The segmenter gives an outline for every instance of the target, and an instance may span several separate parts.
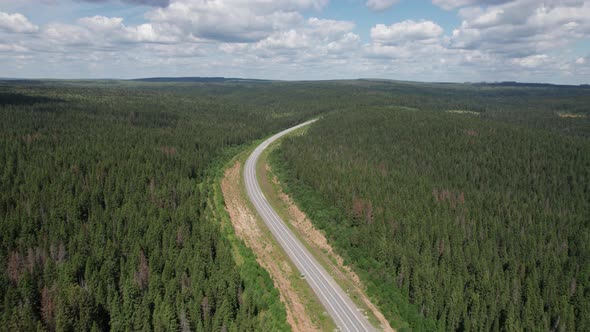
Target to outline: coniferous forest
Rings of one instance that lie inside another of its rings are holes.
[[[415,330],[590,330],[590,253],[589,244],[590,186],[590,90],[579,87],[426,84],[386,81],[282,82],[259,81],[142,82],[104,81],[0,81],[0,289],[0,329],[14,331],[104,331],[111,330],[288,331],[284,308],[268,274],[258,266],[251,252],[236,253],[220,221],[218,179],[228,161],[259,139],[313,117],[321,116],[305,136],[288,139],[272,157],[280,176],[290,192],[360,275],[387,317]]]
[[[590,130],[590,94],[588,90],[530,87],[472,86],[466,90],[423,88],[424,100],[384,107],[359,108],[329,115],[310,127],[306,135],[286,139],[272,157],[281,179],[315,224],[320,227],[367,282],[369,291],[390,318],[405,321],[401,326],[416,330],[499,331],[590,331]],[[457,105],[447,98],[455,93]],[[473,96],[472,102],[465,100],[465,94]]]
[[[0,277],[0,328],[12,331],[159,330],[235,331],[287,329],[284,310],[269,277],[253,260],[238,267],[212,208],[215,176],[227,158],[238,152],[236,147],[304,120],[320,111],[320,106],[286,102],[288,97],[264,97],[269,90],[244,86],[236,89],[229,86],[159,85],[133,83],[9,82],[0,87],[0,235],[0,263],[3,267]]]

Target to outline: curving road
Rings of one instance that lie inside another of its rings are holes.
[[[256,164],[262,152],[272,143],[289,132],[310,124],[317,120],[311,120],[283,131],[266,140],[253,151],[246,162],[244,170],[244,178],[249,198],[269,229],[316,294],[341,331],[371,331],[375,330],[358,308],[324,268],[318,262],[297,238],[273,209],[262,193],[256,174]]]

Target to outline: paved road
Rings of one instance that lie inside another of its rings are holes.
[[[340,330],[345,331],[371,331],[375,330],[357,307],[327,272],[310,253],[287,226],[274,210],[264,196],[257,180],[256,171],[256,163],[262,152],[273,142],[285,134],[314,122],[314,119],[283,131],[266,140],[253,151],[246,162],[244,170],[244,177],[248,196],[266,224],[274,236],[317,295]]]

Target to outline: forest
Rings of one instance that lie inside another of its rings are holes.
[[[362,277],[369,292],[390,320],[397,320],[399,329],[455,331],[590,331],[590,94],[588,89],[577,87],[466,85],[403,85],[391,83],[391,94],[403,94],[402,102],[387,106],[360,107],[329,114],[310,127],[305,135],[287,138],[271,156],[273,167],[287,190],[316,226],[323,230],[337,249]],[[378,94],[386,93],[387,85],[374,83]]]
[[[119,331],[123,330],[232,331],[289,331],[283,306],[269,276],[256,262],[251,252],[238,256],[221,227],[215,187],[225,163],[259,139],[313,117],[323,117],[306,136],[286,141],[279,153],[273,157],[289,190],[363,277],[382,309],[392,317],[401,316],[411,329],[521,329],[590,330],[588,224],[589,206],[589,89],[581,87],[559,88],[417,83],[373,80],[302,82],[204,79],[156,80],[139,81],[0,81],[0,265],[0,329],[15,331]]]
[[[0,276],[0,330],[21,331],[107,331],[136,330],[229,331],[287,330],[284,310],[268,274],[258,266],[253,256],[248,262],[238,262],[220,229],[217,214],[212,205],[215,179],[225,161],[251,142],[322,112],[325,106],[305,98],[291,99],[280,86],[273,95],[269,90],[245,85],[203,86],[196,84],[172,84],[160,85],[123,82],[11,82],[0,84],[0,263],[3,267]]]

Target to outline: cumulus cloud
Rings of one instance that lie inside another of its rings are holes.
[[[371,43],[364,45],[364,56],[376,63],[382,63],[383,70],[398,71],[403,71],[410,75],[416,75],[420,72],[427,71],[434,74],[436,68],[441,68],[449,65],[453,60],[452,54],[445,46],[446,41],[443,35],[444,31],[439,25],[431,21],[418,21],[407,20],[390,25],[378,24],[370,30]]]
[[[511,2],[516,0],[433,0],[432,3],[446,10],[450,10],[461,7],[468,6],[479,6],[496,5]]]
[[[476,68],[478,72],[486,73],[487,77],[499,76],[502,80],[512,77],[517,80],[541,80],[558,77],[574,77],[581,72],[576,60],[569,55],[556,53],[556,50],[565,50],[576,41],[585,40],[590,38],[590,2],[581,0],[548,0],[541,2],[534,0],[490,1],[435,1],[435,4],[450,7],[462,7],[457,11],[463,22],[447,37],[445,51],[459,66]]]
[[[355,28],[355,23],[351,21],[346,21],[325,19],[321,19],[313,17],[307,20],[308,29],[312,31],[314,34],[318,34],[320,36],[328,38],[351,32]]]
[[[96,42],[92,35],[88,30],[83,28],[83,27],[59,23],[51,23],[44,27],[40,33],[43,37],[42,41],[52,44],[52,51],[57,46],[69,45],[74,46],[89,46]]]
[[[405,43],[405,42],[412,41],[431,40],[436,38],[443,34],[443,29],[437,24],[431,21],[426,21],[416,22],[412,20],[407,20],[405,21],[387,26],[383,24],[378,24],[371,29],[370,33],[372,40],[378,43],[386,45]]]
[[[148,19],[155,23],[176,26],[181,34],[192,36],[196,38],[225,42],[254,42],[259,41],[271,35],[274,31],[283,30],[304,21],[300,11],[308,9],[320,9],[327,4],[329,0],[282,0],[278,1],[258,0],[223,0],[206,1],[176,0],[166,8],[157,8],[146,15]]]
[[[392,7],[393,6],[399,2],[399,0],[369,0],[366,2],[366,6],[370,9],[376,11],[382,11]]]
[[[170,59],[175,58],[186,58],[203,57],[207,55],[211,50],[207,48],[200,44],[190,43],[166,44],[154,44],[147,44],[143,46],[144,53],[153,54],[157,55],[158,58],[166,58]]]
[[[123,18],[117,17],[113,17],[97,16],[99,15],[92,17],[87,17],[79,19],[78,22],[82,25],[93,31],[97,31],[101,32],[106,31],[110,31],[123,28],[124,27],[123,22]]]
[[[166,7],[170,4],[170,0],[119,0],[122,2],[130,4],[138,5],[142,5],[158,7]],[[80,2],[101,3],[112,1],[113,0],[74,0]]]
[[[27,48],[21,45],[15,44],[6,44],[0,43],[0,53],[23,53],[28,52]]]
[[[538,54],[540,55],[533,55],[525,57],[520,58],[516,58],[512,60],[513,63],[523,67],[531,68],[535,68],[540,66],[548,62],[549,58],[547,55],[543,54]]]
[[[4,30],[9,32],[22,33],[32,33],[38,31],[39,27],[33,24],[23,15],[19,13],[15,13],[11,14],[3,12],[0,12],[0,30]]]
[[[77,19],[77,25],[58,23],[51,23],[45,26],[39,31],[41,38],[40,43],[52,45],[51,50],[53,52],[59,51],[64,52],[71,51],[82,52],[86,49],[95,51],[98,50],[122,50],[129,47],[133,44],[148,43],[158,43],[162,44],[179,43],[180,41],[175,34],[169,34],[172,28],[146,23],[134,26],[128,26],[124,24],[123,18],[117,17],[94,16]],[[39,49],[44,48],[40,44]]]
[[[539,2],[531,0],[517,0],[512,2],[484,8],[480,7],[468,7],[460,10],[459,14],[463,19],[461,26],[454,30],[451,39],[452,47],[461,49],[480,50],[518,58],[544,53],[559,47],[564,47],[576,40],[590,37],[590,2],[572,0]]]
[[[94,36],[98,36],[105,40],[109,40],[113,42],[128,42],[165,43],[173,43],[181,41],[176,34],[171,33],[172,27],[151,24],[147,23],[135,26],[126,26],[123,22],[123,18],[117,17],[94,16],[79,19],[78,23],[92,32]]]
[[[93,16],[80,18],[68,24],[56,21],[38,27],[21,14],[0,13],[0,59],[5,65],[3,75],[21,76],[13,69],[36,61],[35,76],[56,76],[42,70],[53,67],[77,68],[74,74],[100,77],[100,70],[109,70],[110,76],[132,76],[138,72],[154,75],[184,75],[188,74],[288,78],[382,77],[421,80],[548,80],[563,77],[567,80],[590,74],[590,57],[566,48],[574,43],[590,39],[590,1],[577,0],[433,0],[433,4],[456,12],[461,22],[453,31],[446,31],[434,21],[416,20],[375,22],[370,29],[369,40],[362,40],[356,32],[355,22],[314,17],[327,5],[328,0],[105,0],[147,5],[143,22],[131,25],[123,17]],[[391,0],[363,0],[364,5],[373,10],[384,10],[399,2]],[[39,0],[5,0],[20,5],[25,1],[30,5]],[[58,0],[55,5],[60,6],[72,0]],[[96,2],[103,0],[78,0]]]
[[[289,29],[274,32],[265,38],[255,43],[225,43],[219,48],[224,52],[232,54],[240,54],[254,58],[262,58],[285,63],[324,61],[329,58],[336,58],[345,59],[347,51],[349,55],[353,55],[360,46],[360,37],[352,32],[355,26],[354,22],[322,19],[312,17]]]

